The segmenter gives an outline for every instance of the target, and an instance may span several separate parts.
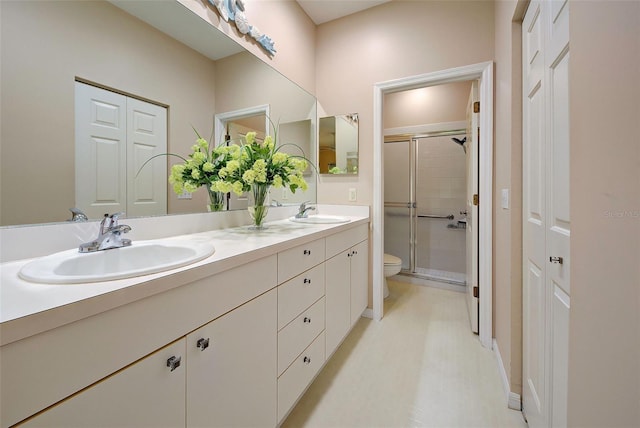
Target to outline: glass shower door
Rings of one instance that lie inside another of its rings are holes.
[[[466,206],[466,152],[458,145],[452,142],[452,137],[463,138],[465,134],[433,136],[416,139],[416,160],[415,164],[416,200],[417,204],[416,217],[415,260],[414,273],[421,276],[448,282],[464,284],[466,268],[466,231],[458,222]]]
[[[414,263],[413,257],[414,202],[414,192],[412,176],[413,172],[411,150],[412,144],[411,140],[384,142],[384,249],[385,253],[398,257],[402,260],[402,270],[406,272],[412,272]]]

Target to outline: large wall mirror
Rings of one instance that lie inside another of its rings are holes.
[[[346,114],[319,118],[319,137],[318,160],[318,167],[320,174],[358,174],[358,140],[359,136],[358,127],[358,113]]]
[[[137,102],[164,109],[166,116],[166,151],[187,157],[196,138],[193,128],[215,144],[225,144],[215,138],[214,117],[218,114],[267,105],[270,119],[280,127],[279,144],[291,143],[302,147],[304,156],[315,162],[316,130],[316,98],[286,78],[177,1],[114,0],[85,2],[37,1],[0,1],[1,106],[0,167],[0,226],[61,222],[71,218],[70,208],[77,206],[78,180],[91,190],[93,185],[78,179],[80,172],[97,171],[114,177],[133,176],[145,159],[143,149],[129,156],[135,158],[134,166],[123,169],[122,160],[107,151],[98,150],[89,157],[77,156],[76,85],[80,82]],[[176,195],[168,185],[163,209],[166,214],[206,212],[208,195],[200,189],[187,197]],[[154,183],[158,180],[166,181],[166,171],[179,159],[160,156],[141,174]],[[280,189],[271,199],[293,204],[300,200],[316,200],[316,176],[308,176],[309,189],[303,194],[287,194]],[[127,129],[132,121],[147,131],[155,126],[142,115],[139,121],[105,113],[98,121],[108,117]],[[120,211],[105,203],[103,212]],[[251,127],[251,121],[237,121],[236,125]],[[125,185],[122,191],[130,195],[134,192]],[[104,112],[113,107],[107,101]]]

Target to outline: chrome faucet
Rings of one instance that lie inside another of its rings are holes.
[[[125,213],[116,213],[111,215],[105,214],[103,219],[100,224],[99,237],[95,240],[90,242],[84,243],[79,246],[79,252],[84,253],[93,252],[123,247],[131,245],[131,240],[129,239],[122,238],[122,234],[127,233],[131,230],[131,227],[127,225],[118,225],[118,219]]]
[[[88,221],[88,218],[85,213],[83,213],[80,209],[76,208],[71,208],[69,209],[72,214],[72,218],[68,221],[75,222],[84,222]]]
[[[299,211],[295,216],[295,218],[307,218],[308,216],[307,212],[311,210],[315,210],[317,208],[313,206],[307,206],[307,204],[311,202],[310,201],[306,201],[306,202],[301,203],[299,207]]]

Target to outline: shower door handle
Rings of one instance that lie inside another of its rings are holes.
[[[416,208],[417,206],[416,202],[385,202],[383,207],[403,208]]]

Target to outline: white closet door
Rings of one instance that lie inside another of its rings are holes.
[[[550,419],[552,427],[567,427],[568,340],[569,334],[570,289],[570,196],[569,175],[570,171],[569,92],[569,1],[548,1],[547,35],[545,65],[545,77],[547,81],[547,119],[546,196],[547,211],[545,245],[546,249],[545,260],[548,265],[546,272],[546,289],[550,309],[546,322],[551,325],[550,338],[551,347],[550,354]]]
[[[523,272],[523,408],[530,427],[566,426],[566,415],[570,294],[569,279],[569,244],[570,228],[569,205],[569,129],[568,66],[569,62],[568,1],[531,1],[523,23]]]
[[[126,212],[128,217],[139,216],[161,215],[167,213],[167,157],[161,156],[144,165],[146,161],[159,154],[167,153],[167,115],[166,108],[132,98],[127,98],[127,203]]]
[[[106,213],[126,211],[126,97],[121,95],[78,82],[76,82],[75,96],[76,134],[76,177],[76,206],[85,212],[89,218],[100,218]]]
[[[128,217],[167,214],[167,159],[162,157],[156,158],[141,169],[142,165],[153,156],[167,152],[167,115],[166,108],[82,83],[76,81],[76,112],[76,206],[82,210],[92,219],[100,218],[106,213],[125,212]]]

